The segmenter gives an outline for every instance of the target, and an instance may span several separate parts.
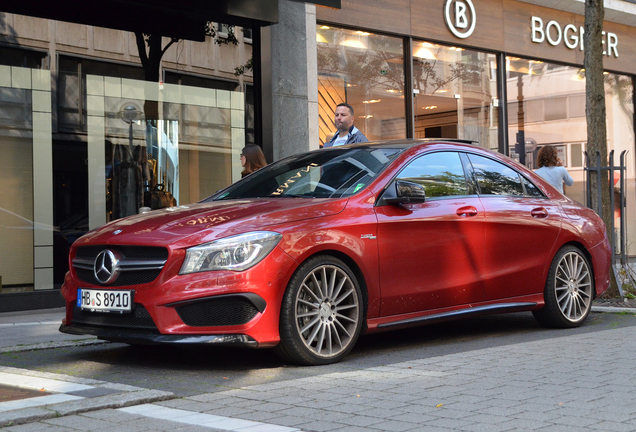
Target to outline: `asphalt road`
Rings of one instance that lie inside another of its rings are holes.
[[[580,328],[567,330],[554,330],[542,328],[528,312],[483,317],[400,330],[362,337],[350,355],[340,364],[316,367],[298,367],[284,364],[269,350],[258,350],[205,347],[180,347],[130,346],[123,344],[107,343],[95,345],[6,353],[0,354],[0,365],[68,375],[172,392],[179,397],[224,391],[234,388],[264,384],[338,372],[346,372],[419,359],[430,359],[441,356],[488,348],[509,346],[512,351],[515,344],[628,327],[636,327],[636,316],[630,313],[618,314],[592,313],[585,324]]]

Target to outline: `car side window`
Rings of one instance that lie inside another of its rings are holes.
[[[426,198],[463,195],[468,195],[468,188],[462,164],[458,153],[454,152],[437,152],[424,155],[416,159],[407,165],[400,173],[397,178],[419,184],[425,188]]]
[[[495,195],[518,196],[524,196],[524,189],[522,184],[521,177],[516,171],[503,164],[488,158],[469,153],[468,157],[471,163],[480,191],[480,195]]]
[[[533,197],[544,197],[544,194],[532,183],[529,180],[522,176],[523,183],[525,188],[526,196]]]

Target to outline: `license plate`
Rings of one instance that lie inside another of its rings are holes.
[[[129,290],[105,290],[83,289],[78,289],[77,298],[77,306],[84,310],[99,312],[107,312],[124,313],[131,312],[132,308],[132,301],[133,291]]]

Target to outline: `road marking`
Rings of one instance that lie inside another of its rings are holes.
[[[233,418],[201,413],[151,404],[144,404],[128,407],[117,409],[126,413],[139,415],[156,419],[160,419],[187,424],[239,432],[302,432],[300,429]]]

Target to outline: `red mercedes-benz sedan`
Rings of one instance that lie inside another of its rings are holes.
[[[531,311],[541,324],[552,327],[574,327],[582,324],[590,312],[592,300],[609,286],[610,246],[602,220],[592,211],[567,198],[523,166],[502,155],[465,143],[436,140],[418,140],[358,144],[299,154],[271,164],[201,202],[124,218],[89,232],[74,243],[70,255],[70,269],[62,289],[67,309],[61,332],[94,335],[101,339],[137,344],[184,343],[242,344],[255,347],[273,347],[284,359],[302,364],[326,364],[339,361],[351,350],[360,334],[488,313]]]

